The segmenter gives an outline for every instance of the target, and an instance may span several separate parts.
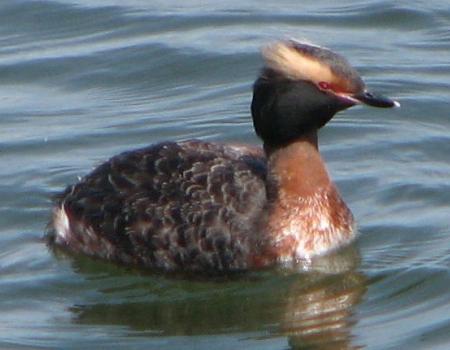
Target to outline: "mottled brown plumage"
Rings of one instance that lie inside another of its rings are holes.
[[[266,179],[266,166],[262,152],[255,149],[251,157],[241,151],[245,148],[195,141],[169,142],[117,155],[102,165],[75,185],[69,187],[61,196],[60,211],[55,219],[58,227],[64,226],[62,215],[66,214],[69,220],[64,234],[55,235],[55,243],[68,246],[71,250],[120,262],[165,270],[239,270],[248,268],[249,249],[255,245],[254,231],[266,203],[265,183]]]
[[[395,107],[396,102],[367,93],[360,77],[344,58],[327,49],[291,41],[270,45],[264,52],[266,64],[255,84],[251,109],[255,130],[265,143],[263,149],[248,146],[224,145],[198,141],[168,142],[120,154],[112,158],[60,195],[54,210],[52,224],[54,231],[51,237],[54,243],[73,251],[121,263],[166,271],[231,272],[263,267],[278,263],[286,264],[327,253],[351,242],[355,236],[353,217],[330,178],[318,149],[317,131],[339,111],[360,103],[381,107]]]

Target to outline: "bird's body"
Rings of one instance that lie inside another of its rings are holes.
[[[266,166],[262,152],[247,153],[239,148],[197,141],[167,142],[115,156],[77,184],[67,189],[57,211],[55,225],[60,234],[56,236],[56,242],[70,247],[76,251],[125,263],[166,270],[186,269],[193,270],[240,270],[248,267],[248,253],[256,238],[253,234],[265,205],[266,192],[265,188]]]
[[[287,263],[327,253],[351,242],[355,236],[353,217],[330,178],[318,150],[317,132],[336,112],[354,105],[357,100],[369,104],[388,104],[389,100],[376,98],[365,93],[364,86],[356,72],[340,57],[328,50],[292,42],[278,44],[265,53],[267,66],[255,84],[252,113],[255,129],[264,142],[264,148],[209,143],[201,141],[167,142],[120,154],[112,158],[60,195],[53,216],[53,242],[73,251],[121,263],[166,271],[230,272],[259,268],[279,263]],[[321,78],[320,73],[327,77],[326,85]],[[297,72],[306,65],[308,72]]]
[[[323,187],[312,186],[310,192],[297,196],[288,187],[284,193],[277,193],[274,174],[268,173],[268,164],[262,149],[216,144],[193,140],[182,142],[167,142],[115,156],[74,185],[67,188],[55,213],[54,224],[58,233],[55,238],[57,244],[68,246],[74,251],[123,263],[165,270],[237,271],[266,266],[278,261],[287,262],[309,257],[350,241],[354,237],[352,216],[326,175]],[[304,183],[308,176],[300,175],[297,180],[294,175],[290,180]],[[294,167],[298,168],[299,159],[293,154]],[[285,184],[299,189],[305,187],[292,184]],[[335,237],[343,242],[328,242]],[[311,170],[311,159],[305,168]],[[319,169],[313,169],[316,180]],[[305,234],[314,230],[314,235]],[[292,165],[289,161],[283,167]]]

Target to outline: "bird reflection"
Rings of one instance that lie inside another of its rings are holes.
[[[114,267],[105,273],[104,264],[82,257],[70,257],[71,264],[86,280],[85,289],[96,288],[99,296],[94,300],[79,303],[71,308],[74,322],[89,325],[118,325],[127,327],[134,334],[138,332],[145,336],[204,335],[235,333],[263,333],[264,337],[287,337],[290,349],[361,349],[361,345],[356,344],[351,330],[357,319],[353,313],[366,291],[366,277],[356,270],[360,261],[357,251],[350,247],[344,251],[312,261],[302,262],[288,268],[247,274],[231,278],[192,280],[184,278],[150,275]]]
[[[359,303],[364,292],[364,277],[357,273],[344,273],[311,285],[306,289],[299,286],[291,288],[290,294],[286,299],[286,305],[285,312],[280,322],[279,333],[289,336],[289,343],[292,349],[318,348],[323,349],[354,349],[361,348],[352,345],[351,327],[353,322],[352,315],[353,307]]]

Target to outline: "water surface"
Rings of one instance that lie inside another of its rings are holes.
[[[0,348],[20,349],[128,348],[133,349],[354,349],[446,349],[450,347],[450,214],[450,120],[449,116],[450,60],[450,8],[447,1],[311,1],[245,2],[77,0],[55,1],[12,0],[0,2],[0,241]],[[312,272],[276,270],[219,280],[196,280],[145,273],[48,250],[42,239],[51,211],[51,196],[115,153],[163,140],[199,139],[259,143],[253,132],[249,112],[251,85],[262,64],[258,50],[261,45],[279,37],[307,38],[344,54],[356,66],[371,89],[399,99],[402,109],[382,110],[358,107],[338,115],[320,134],[321,149],[334,179],[358,220],[361,235],[354,248],[322,261],[323,268]]]

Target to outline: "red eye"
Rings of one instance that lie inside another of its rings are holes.
[[[320,89],[325,90],[329,90],[331,87],[329,83],[325,82],[319,82],[318,84],[320,88]]]

